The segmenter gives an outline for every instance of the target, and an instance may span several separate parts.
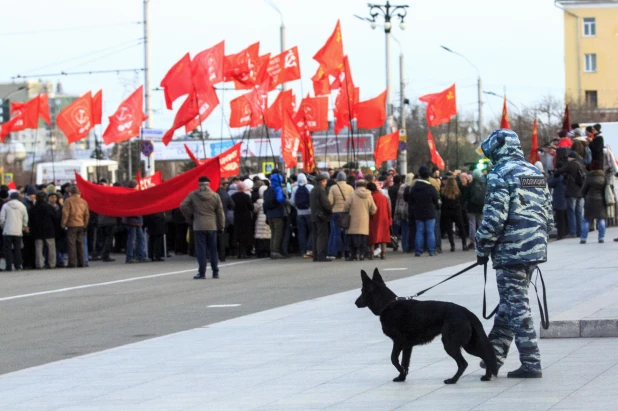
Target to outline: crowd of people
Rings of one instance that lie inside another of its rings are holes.
[[[579,238],[581,244],[586,244],[589,232],[596,227],[598,234],[598,243],[604,243],[606,226],[616,224],[616,198],[614,190],[618,165],[611,149],[604,144],[601,124],[585,127],[585,136],[578,124],[571,124],[571,131],[561,130],[556,138],[544,145],[540,152],[540,161],[536,163],[537,167],[546,174],[552,194],[552,203],[555,214],[558,239],[569,238]]]
[[[145,216],[110,217],[93,213],[75,185],[19,186],[16,190],[0,187],[2,242],[1,250],[6,270],[87,267],[92,260],[113,262],[112,253],[124,253],[127,264],[162,261],[172,255],[189,254],[201,260],[199,276],[204,274],[206,261],[226,261],[227,257],[283,259],[299,255],[320,263],[341,259],[348,261],[385,258],[387,247],[420,256],[425,253],[434,256],[443,252],[443,241],[447,241],[451,252],[457,251],[456,236],[461,243],[461,251],[474,250],[476,233],[482,222],[486,191],[486,170],[475,169],[470,173],[460,171],[446,172],[421,166],[417,174],[400,175],[393,169],[377,173],[369,169],[330,169],[320,172],[285,175],[275,170],[270,175],[240,176],[222,180],[218,190],[214,193],[207,178],[203,176],[199,190],[192,192],[176,210]],[[586,243],[589,231],[597,227],[599,243],[604,241],[605,227],[615,222],[614,180],[618,166],[610,149],[604,147],[600,124],[586,129],[586,136],[582,136],[578,125],[574,123],[572,132],[561,131],[556,139],[539,150],[540,161],[535,164],[546,175],[552,194],[558,239],[579,237],[582,244]],[[128,181],[127,187],[136,189],[136,181]],[[109,185],[103,178],[98,184]]]

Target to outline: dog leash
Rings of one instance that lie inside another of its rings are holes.
[[[546,293],[546,288],[540,268],[536,266],[537,276],[534,282],[530,281],[535,289],[541,318],[541,326],[545,329],[549,329],[549,317]],[[474,268],[481,264],[475,263],[470,266],[432,286],[417,293],[411,297],[398,297],[397,300],[404,300],[412,299],[419,296],[443,283],[448,281]],[[486,320],[493,318],[499,307],[499,303],[489,315],[487,315],[486,291],[487,275],[487,263],[484,264],[483,310],[483,316]],[[543,294],[543,302],[542,304],[538,294],[537,282],[540,277]]]
[[[431,287],[428,288],[417,293],[413,296],[411,297],[414,298],[420,296],[426,292],[445,282],[446,282],[464,273],[474,268],[479,264],[475,262],[475,263],[468,267],[451,276],[440,282]]]

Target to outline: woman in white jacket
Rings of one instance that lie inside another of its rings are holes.
[[[13,267],[18,271],[22,269],[22,257],[21,253],[23,232],[28,232],[28,214],[25,206],[19,200],[19,192],[13,192],[10,196],[10,200],[3,206],[0,215],[0,224],[3,230],[3,253],[6,260],[6,267],[5,271],[12,271]]]
[[[266,216],[263,209],[263,196],[268,186],[264,185],[259,188],[259,198],[254,204],[254,210],[257,217],[255,225],[255,240],[256,258],[266,258],[270,257],[270,247],[271,231],[269,226],[266,222]]]

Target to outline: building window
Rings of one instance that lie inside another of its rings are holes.
[[[586,90],[585,93],[585,101],[587,105],[593,108],[597,108],[598,106],[598,102],[597,91],[595,90]]]
[[[596,54],[585,54],[585,72],[596,72],[597,70],[597,58]]]
[[[584,17],[583,22],[584,28],[583,26],[584,37],[592,37],[596,36],[596,19],[594,18],[585,18]]]

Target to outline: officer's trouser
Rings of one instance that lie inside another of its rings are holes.
[[[511,342],[515,337],[515,344],[520,354],[520,360],[525,370],[541,370],[540,354],[537,343],[537,339],[529,303],[528,292],[531,275],[536,266],[521,265],[497,268],[497,283],[500,300],[498,310],[495,316],[494,325],[488,337],[494,348],[498,361],[499,366],[502,366],[507,356]]]

